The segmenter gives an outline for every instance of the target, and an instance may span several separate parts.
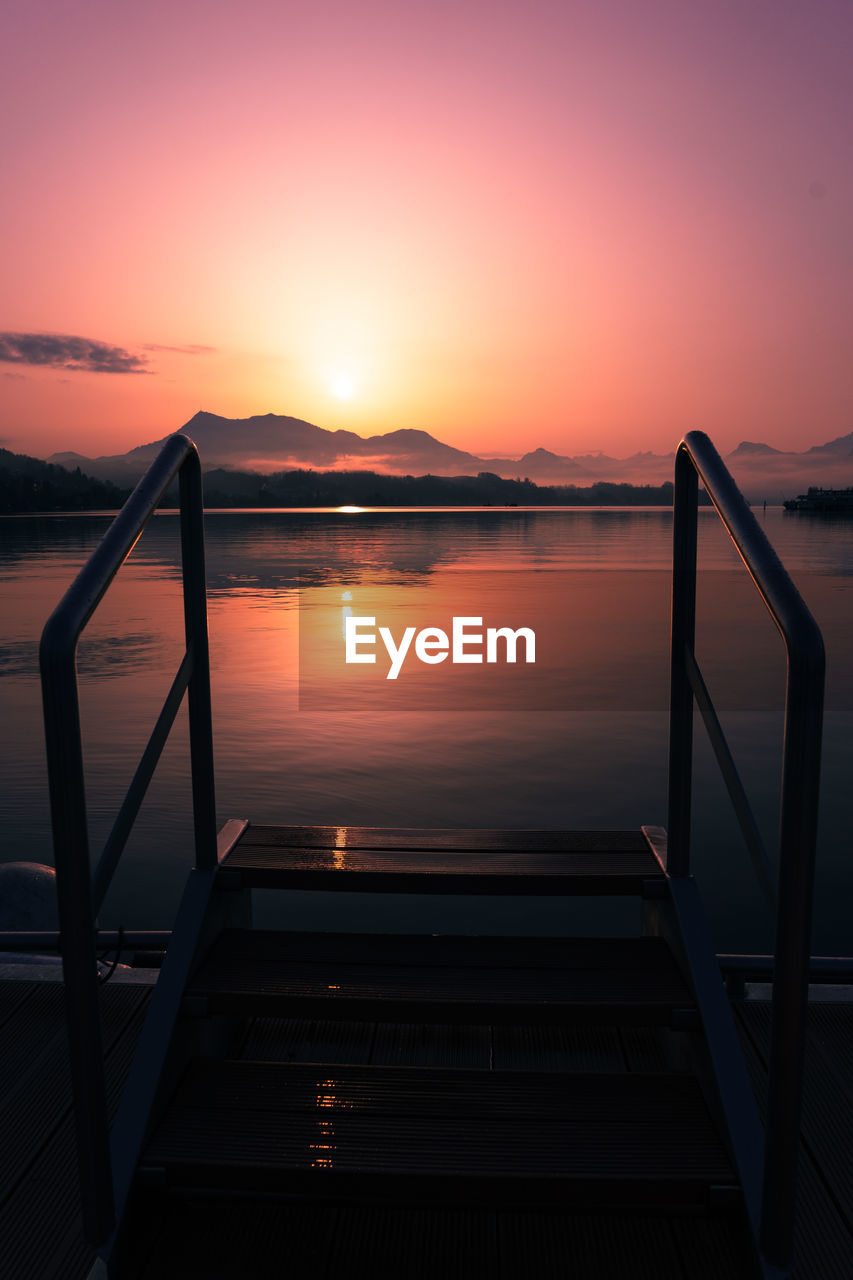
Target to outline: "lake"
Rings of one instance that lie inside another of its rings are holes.
[[[348,825],[559,827],[665,825],[671,511],[660,509],[541,509],[208,512],[206,530],[218,814],[261,822]],[[160,512],[153,519],[80,642],[79,670],[92,845],[100,849],[183,652],[177,516]],[[36,647],[44,621],[105,530],[109,516],[0,517],[0,772],[1,860],[52,861]],[[828,673],[814,952],[853,954],[849,799],[853,774],[853,522],[820,520],[772,508],[756,514],[825,633]],[[697,653],[769,849],[776,840],[785,669],[783,644],[714,512],[701,510]],[[168,928],[191,859],[186,726],[182,710],[100,918],[106,927]],[[762,951],[772,946],[772,928],[697,715],[693,860],[719,950]],[[408,628],[451,631],[453,617],[481,618],[483,628],[526,627],[536,635],[536,662],[507,663],[502,641],[496,663],[422,662],[412,645],[395,681],[380,637],[360,650],[378,658],[372,665],[343,662],[346,617],[373,618],[398,642]],[[317,928],[468,928],[476,904],[295,893],[284,900],[261,896],[256,918]],[[637,906],[505,901],[491,903],[479,926],[507,932],[572,928],[606,932]]]

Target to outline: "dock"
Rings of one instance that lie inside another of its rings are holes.
[[[182,1022],[194,1031],[192,1051],[141,1157],[122,1274],[135,1280],[276,1275],[285,1258],[293,1280],[323,1280],[377,1271],[419,1278],[655,1276],[657,1280],[735,1279],[755,1275],[732,1168],[691,1065],[696,1037],[695,1002],[662,938],[529,938],[285,933],[225,928],[197,967],[183,1000]],[[394,857],[407,877],[430,876],[430,891],[483,892],[478,864],[495,844],[492,887],[629,893],[654,904],[663,873],[642,833],[417,832],[330,828],[248,827],[220,863],[221,897],[236,903],[249,883],[330,884],[353,893],[394,888]],[[85,1280],[96,1258],[82,1238],[62,983],[6,980],[0,984],[0,1109],[4,1137],[0,1175],[0,1253],[5,1280]],[[818,1001],[809,1003],[795,1278],[848,1280],[853,1253],[853,1004]],[[112,1117],[152,998],[149,986],[105,983],[101,995],[107,1093]],[[766,1097],[770,1005],[745,998],[730,1004],[759,1110]],[[211,1028],[234,1020],[224,1054],[213,1056]]]

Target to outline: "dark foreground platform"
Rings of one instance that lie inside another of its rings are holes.
[[[314,1205],[259,1198],[247,1189],[245,1200],[198,1198],[188,1184],[160,1206],[148,1224],[147,1245],[135,1269],[140,1280],[220,1278],[283,1273],[306,1280],[354,1276],[359,1266],[409,1277],[597,1277],[630,1274],[670,1280],[737,1278],[741,1241],[724,1208],[696,1213],[688,1203],[677,1214],[606,1207],[580,1215],[565,1207],[490,1208],[477,1205],[412,1206]],[[56,982],[0,982],[0,1247],[4,1280],[84,1280],[93,1260],[81,1242],[61,988]],[[327,1063],[330,1089],[346,1063],[357,1084],[358,1064],[386,1067],[391,1083],[401,1069],[449,1070],[448,1084],[501,1073],[576,1072],[579,1082],[592,1070],[625,1075],[625,1089],[642,1088],[642,1078],[666,1065],[660,1031],[654,1027],[391,1023],[256,1016],[248,1021],[232,1072],[251,1078],[261,1057],[270,1068],[317,1076],[299,1063]],[[814,1003],[810,1006],[803,1135],[797,1276],[817,1280],[849,1280],[853,1250],[853,1004]],[[148,998],[146,988],[108,984],[102,992],[110,1094],[115,1098],[124,1078]],[[769,1005],[747,1000],[734,1008],[759,1102],[765,1091]],[[257,1262],[260,1241],[266,1270],[247,1272],[241,1268],[250,1242]],[[531,1098],[532,1112],[548,1111],[548,1098]],[[199,1110],[211,1100],[199,1093]]]

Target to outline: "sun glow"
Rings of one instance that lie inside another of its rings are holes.
[[[348,374],[342,372],[334,374],[331,380],[330,387],[331,393],[337,398],[343,400],[351,399],[355,395],[356,389],[356,385],[354,379]]]

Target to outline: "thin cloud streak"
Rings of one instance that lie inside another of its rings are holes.
[[[102,373],[148,373],[146,358],[133,354],[118,346],[78,336],[38,333],[27,334],[4,332],[0,334],[0,362],[23,364],[30,366],[60,368],[68,370]]]
[[[212,354],[216,352],[218,348],[198,344],[176,345],[168,345],[152,343],[144,344],[145,351],[155,351],[166,352],[189,355],[193,356],[197,355]]]

